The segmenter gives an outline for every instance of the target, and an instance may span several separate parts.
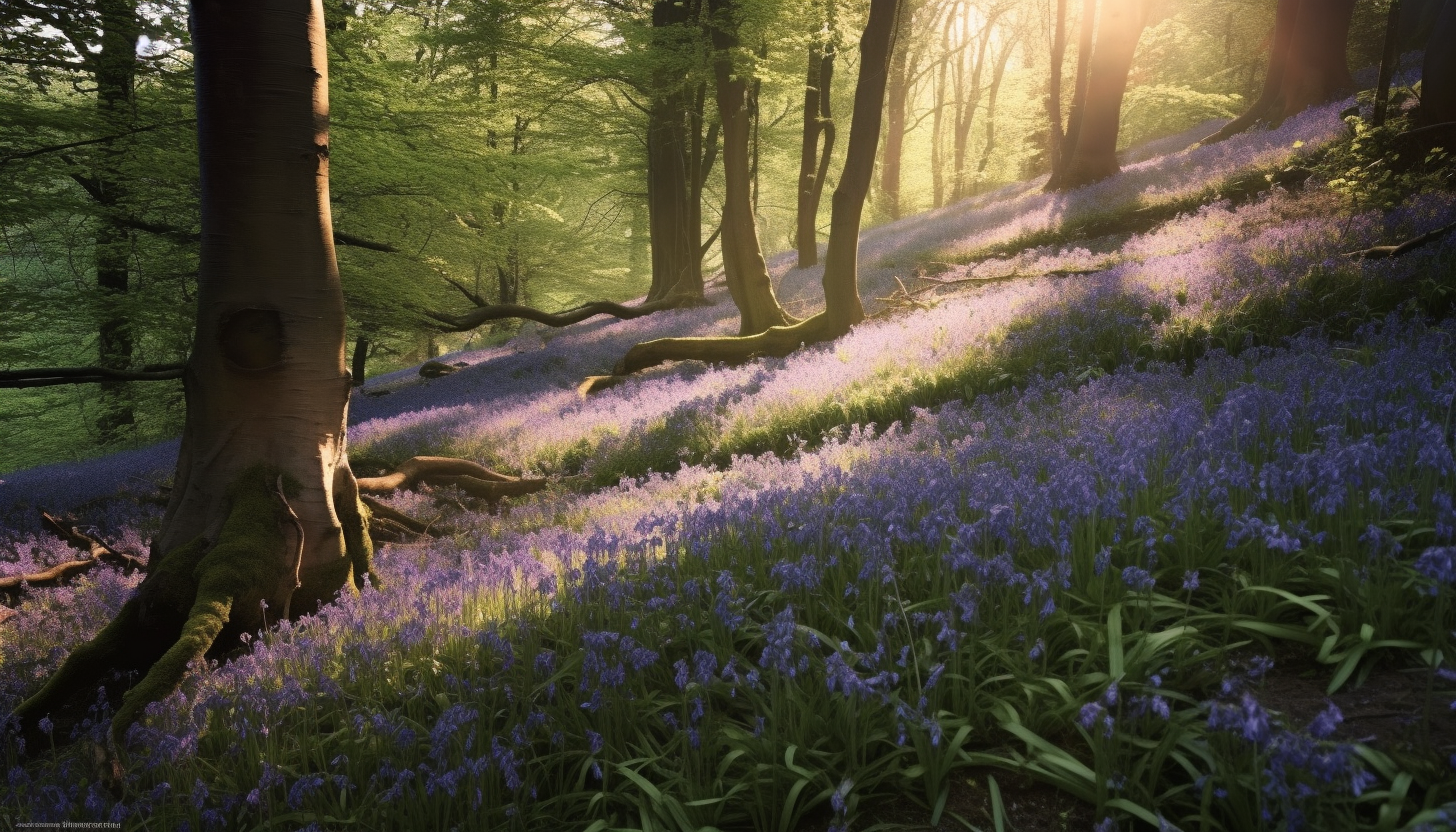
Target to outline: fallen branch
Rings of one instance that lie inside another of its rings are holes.
[[[122,370],[100,367],[41,368],[0,371],[0,389],[8,389],[116,381],[148,381],[181,379],[185,367],[184,363],[149,364],[138,371]]]
[[[1443,237],[1456,229],[1456,223],[1452,223],[1395,245],[1383,245],[1355,251],[1347,252],[1346,256],[1357,259],[1381,259],[1399,256]]]
[[[691,295],[674,295],[659,300],[645,302],[631,307],[608,301],[595,301],[570,309],[554,313],[516,304],[495,304],[481,305],[460,315],[426,310],[425,315],[437,322],[436,329],[448,332],[466,332],[492,321],[512,319],[530,320],[551,327],[565,327],[599,315],[606,315],[626,320],[642,317],[656,312],[703,304],[702,299]],[[474,300],[479,299],[452,280],[453,285]]]
[[[145,562],[139,557],[118,551],[96,538],[79,531],[71,524],[42,511],[42,524],[51,533],[72,547],[86,553],[86,558],[59,563],[38,572],[0,578],[0,594],[11,600],[24,592],[26,588],[34,588],[55,586],[89,571],[99,564],[106,563],[117,566],[126,574],[145,568]]]
[[[364,494],[388,494],[401,489],[414,489],[423,484],[434,486],[456,486],[472,496],[495,502],[505,497],[523,495],[544,489],[548,483],[546,479],[523,478],[498,473],[471,461],[453,458],[416,456],[401,464],[395,471],[381,476],[357,479],[359,491]],[[392,522],[400,522],[391,516]]]
[[[438,536],[432,529],[432,524],[424,523],[373,498],[368,496],[361,495],[361,501],[371,510],[371,524],[378,523],[382,526],[388,525],[413,535],[421,535]],[[395,529],[385,529],[391,533],[397,533]],[[374,528],[371,526],[371,535],[374,535]],[[437,531],[443,532],[448,530],[441,529]]]

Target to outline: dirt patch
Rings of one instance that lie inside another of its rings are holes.
[[[1333,737],[1344,742],[1361,742],[1388,755],[1410,755],[1445,760],[1456,750],[1456,712],[1451,709],[1451,694],[1442,692],[1444,685],[1440,682],[1431,690],[1429,671],[1423,668],[1402,668],[1389,661],[1377,661],[1362,683],[1357,675],[1332,696],[1325,693],[1334,672],[1334,666],[1321,664],[1302,650],[1279,653],[1258,695],[1263,706],[1282,714],[1288,728],[1303,728],[1332,701],[1345,718]]]
[[[985,830],[994,830],[994,808],[988,777],[994,777],[999,790],[1006,829],[1016,832],[1085,832],[1095,824],[1093,807],[1052,786],[1015,773],[979,767],[957,771],[951,778],[946,805],[938,824],[930,825],[932,811],[905,795],[863,804],[850,827],[855,830],[891,828],[908,832],[964,832],[968,823]],[[814,817],[800,826],[800,832],[825,832],[833,822],[828,813]]]

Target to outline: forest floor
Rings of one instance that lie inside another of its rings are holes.
[[[1456,194],[1415,179],[1396,197],[1339,172],[1369,168],[1351,149],[1341,102],[1212,146],[1188,148],[1206,127],[1138,149],[1118,177],[1068,194],[1044,194],[1030,181],[865,232],[860,287],[872,317],[838,342],[735,367],[672,364],[585,399],[575,389],[642,339],[733,332],[737,319],[720,286],[708,307],[522,334],[501,347],[442,357],[460,371],[428,381],[409,370],[370,380],[351,404],[350,450],[358,472],[387,468],[417,454],[456,455],[553,479],[552,488],[500,510],[448,489],[402,493],[386,502],[444,531],[379,549],[382,585],[261,635],[229,663],[203,667],[130,734],[124,783],[97,775],[84,738],[105,728],[105,701],[75,747],[58,754],[6,745],[0,812],[24,820],[123,820],[139,828],[722,829],[1378,829],[1450,828],[1456,793],[1451,629],[1456,629],[1456,463],[1451,414],[1456,395],[1456,246],[1444,239],[1394,259],[1358,260],[1348,252],[1411,238],[1456,220]],[[0,480],[0,573],[28,572],[71,555],[38,527],[37,508],[70,514],[119,549],[146,552],[176,444],[13,473]],[[8,711],[118,609],[138,579],[102,566],[66,588],[31,590],[0,625],[0,711]],[[770,262],[781,300],[796,315],[815,310],[820,269],[797,270],[787,254]]]

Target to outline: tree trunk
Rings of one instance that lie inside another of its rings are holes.
[[[1116,151],[1121,105],[1137,44],[1146,19],[1147,0],[1112,0],[1104,10],[1089,68],[1082,118],[1071,153],[1067,157],[1064,175],[1058,189],[1068,190],[1101,180],[1118,172]]]
[[[796,246],[798,258],[797,267],[801,269],[817,265],[817,216],[823,186],[821,170],[827,163],[833,140],[833,128],[830,122],[830,82],[832,78],[834,51],[832,41],[815,41],[809,51],[805,87],[798,198],[796,216]],[[825,135],[825,145],[821,160],[819,141],[820,135]]]
[[[884,215],[893,220],[901,218],[900,194],[901,174],[907,104],[910,82],[909,48],[894,49],[890,62],[886,93],[885,142],[880,168],[880,187]],[[914,14],[913,1],[902,3],[897,17],[895,41],[908,46],[912,31]]]
[[[619,362],[612,376],[591,378],[581,386],[584,393],[611,385],[616,378],[671,360],[738,361],[757,355],[786,355],[806,343],[815,343],[839,337],[864,316],[857,288],[857,262],[858,236],[864,203],[873,179],[875,157],[880,132],[888,67],[899,0],[871,0],[869,16],[860,45],[860,67],[845,165],[832,200],[831,228],[823,278],[826,306],[823,312],[795,325],[774,327],[752,335],[724,338],[669,338],[637,344]]]
[[[97,285],[100,292],[101,317],[98,323],[98,366],[123,371],[130,368],[134,346],[131,326],[122,302],[130,288],[129,271],[131,232],[123,222],[124,185],[119,171],[120,151],[109,144],[102,150],[92,192],[101,210],[95,244],[94,261]],[[137,63],[135,48],[140,29],[135,0],[100,0],[97,4],[101,27],[101,50],[96,59],[97,106],[107,134],[123,134],[133,125],[133,101]],[[97,425],[100,441],[104,444],[118,440],[135,421],[129,385],[124,382],[102,382]]]
[[[1054,169],[1044,190],[1053,191],[1060,189],[1079,136],[1086,104],[1087,91],[1096,22],[1097,0],[1084,0],[1079,28],[1078,57],[1066,129],[1062,137],[1062,144],[1057,154],[1059,163]]]
[[[1400,0],[1390,0],[1390,5],[1388,10],[1380,70],[1376,91],[1372,119],[1372,124],[1377,127],[1383,126],[1386,119],[1390,87],[1398,54],[1400,10]]]
[[[1203,140],[1201,144],[1211,144],[1241,132],[1266,117],[1277,123],[1315,104],[1323,103],[1354,88],[1346,62],[1346,44],[1355,0],[1278,0],[1268,69],[1260,96],[1248,110]]]
[[[722,132],[725,197],[722,220],[721,242],[727,286],[741,316],[740,334],[749,335],[794,322],[777,301],[758,237],[752,202],[749,143],[751,128],[748,109],[748,81],[733,68],[733,52],[739,45],[733,0],[709,0],[713,41],[716,96]]]
[[[658,300],[666,296],[687,276],[688,264],[696,253],[696,245],[688,242],[688,152],[685,122],[688,107],[681,79],[672,77],[670,70],[664,69],[653,74],[653,101],[649,107],[647,131],[648,161],[648,199],[652,268],[652,281],[647,299]],[[678,27],[688,21],[687,6],[668,0],[660,0],[653,5],[652,22],[655,38],[654,49],[671,49],[670,27]]]
[[[95,683],[112,669],[145,671],[145,677],[126,694],[111,728],[116,741],[149,703],[174,691],[191,661],[281,617],[310,611],[367,573],[369,543],[344,447],[349,378],[344,365],[344,308],[332,243],[328,188],[328,106],[323,15],[320,0],[283,0],[263,6],[218,0],[195,0],[190,11],[196,76],[201,192],[202,239],[195,341],[185,376],[187,417],[172,494],[143,584],[114,621],[72,655],[42,690],[16,710],[24,725],[63,708],[72,696],[92,697]]]
[[[1423,64],[1420,120],[1423,125],[1435,125],[1456,121],[1456,48],[1451,47],[1456,41],[1456,3],[1447,2],[1441,10],[1428,42]]]
[[[1050,56],[1050,70],[1047,109],[1049,129],[1047,150],[1051,176],[1055,178],[1061,167],[1061,151],[1064,134],[1062,118],[1062,99],[1061,94],[1063,65],[1065,57],[1066,41],[1066,8],[1067,0],[1056,0]]]
[[[951,200],[957,201],[969,195],[969,177],[966,172],[966,159],[969,152],[969,139],[975,111],[979,104],[982,93],[981,79],[991,31],[989,20],[978,41],[969,80],[965,78],[964,58],[957,60],[955,89],[957,102],[953,131],[952,187]],[[968,37],[970,25],[964,24]]]
[[[1001,84],[1008,63],[1015,49],[1016,41],[1014,36],[1007,38],[1002,46],[1002,50],[996,62],[987,95],[987,111],[985,121],[985,142],[981,157],[976,170],[975,185],[979,188],[995,146],[997,100]]]

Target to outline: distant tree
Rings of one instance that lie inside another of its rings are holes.
[[[825,294],[825,310],[803,321],[789,325],[772,327],[756,334],[723,338],[667,338],[637,344],[618,362],[613,375],[588,379],[583,386],[585,393],[609,385],[622,376],[672,360],[741,361],[756,355],[787,355],[807,343],[816,343],[839,337],[865,318],[857,283],[858,240],[864,203],[873,180],[875,159],[881,128],[888,72],[899,0],[871,0],[869,14],[860,43],[859,72],[844,167],[832,199],[831,227],[822,281]]]
[[[1116,153],[1121,107],[1138,41],[1146,22],[1149,9],[1149,0],[1108,0],[1100,11],[1095,45],[1088,58],[1085,85],[1079,84],[1058,174],[1047,186],[1049,190],[1069,190],[1100,180],[1119,172]],[[1087,44],[1088,16],[1084,14],[1082,43]]]
[[[1245,112],[1202,140],[1203,144],[1215,143],[1245,130],[1260,120],[1281,121],[1313,105],[1325,102],[1352,89],[1354,85],[1346,61],[1346,44],[1356,0],[1278,0],[1266,74],[1260,95]]]
[[[837,46],[835,42],[835,0],[823,3],[825,15],[822,21],[816,19],[810,35],[804,96],[798,194],[796,204],[796,225],[795,242],[798,269],[808,268],[818,264],[817,231],[818,211],[836,137],[836,129],[832,115],[831,96]],[[821,4],[813,3],[814,10]]]
[[[723,140],[724,199],[720,239],[725,277],[730,294],[740,313],[740,335],[753,335],[774,327],[794,323],[795,319],[780,306],[774,292],[759,237],[754,213],[750,145],[751,124],[750,115],[749,78],[741,63],[745,57],[739,37],[742,13],[741,0],[708,0],[716,99]]]

